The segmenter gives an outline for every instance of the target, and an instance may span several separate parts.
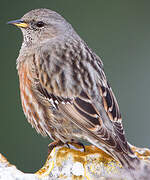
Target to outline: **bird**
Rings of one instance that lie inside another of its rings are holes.
[[[41,135],[50,137],[53,141],[50,145],[52,147],[70,142],[80,143],[84,140],[101,149],[108,154],[121,163],[122,166],[129,169],[134,169],[140,162],[138,158],[133,152],[125,136],[125,132],[123,127],[121,115],[118,104],[111,87],[107,80],[104,70],[103,63],[101,59],[87,44],[77,33],[69,22],[58,13],[48,9],[43,8],[31,10],[20,19],[7,22],[20,28],[23,34],[23,42],[16,62],[19,78],[21,103],[25,115],[28,121]]]

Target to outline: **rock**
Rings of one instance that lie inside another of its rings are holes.
[[[138,179],[143,180],[150,179],[150,150],[145,148],[139,148],[132,146],[132,148],[136,155],[140,158],[144,165],[140,171],[134,173],[134,177],[122,168],[121,164],[115,160],[110,156],[101,150],[93,146],[85,146],[86,150],[85,153],[80,146],[76,145],[72,146],[70,143],[71,148],[66,147],[65,145],[60,147],[60,146],[53,149],[49,155],[45,164],[39,171],[34,174],[24,173],[18,170],[15,166],[10,164],[4,156],[0,153],[0,180],[25,180],[29,179],[36,180],[42,179],[41,180],[80,180],[104,180],[109,179],[113,180],[130,179]]]

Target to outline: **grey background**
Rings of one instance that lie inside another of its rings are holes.
[[[149,94],[150,90],[150,12],[150,1],[120,0],[111,1],[103,0],[36,0],[28,0],[24,1],[18,0],[1,0],[0,11],[0,97],[0,152],[4,154],[8,159],[20,169],[26,172],[34,172],[42,166],[45,161],[47,154],[47,146],[50,141],[48,138],[44,138],[37,134],[27,122],[22,111],[20,100],[18,79],[15,62],[18,55],[22,40],[21,32],[15,27],[6,25],[6,21],[17,19],[32,9],[44,7],[49,8],[58,12],[64,16],[73,26],[80,35],[89,45],[103,60],[105,72],[115,94],[119,104],[123,119],[123,122],[127,137],[129,142],[137,146],[149,147],[150,143],[149,142],[150,133],[149,129],[150,123],[149,119],[150,105],[150,98]]]

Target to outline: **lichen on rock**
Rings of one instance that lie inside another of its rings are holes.
[[[28,179],[37,180],[94,180],[110,180],[108,179],[115,180],[121,180],[125,179],[129,180],[136,179],[145,180],[149,180],[150,168],[150,150],[145,148],[139,148],[131,146],[135,154],[140,158],[143,163],[143,166],[140,171],[134,172],[134,179],[127,171],[122,168],[121,164],[103,151],[99,149],[94,146],[85,146],[85,152],[81,147],[81,146],[69,144],[70,148],[66,146],[61,146],[54,148],[48,156],[47,160],[45,164],[39,171],[34,174],[24,173],[18,170],[15,166],[10,164],[4,156],[0,153],[0,180],[30,180]]]

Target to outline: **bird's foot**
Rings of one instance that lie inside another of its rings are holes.
[[[71,145],[76,147],[76,145],[81,146],[83,149],[85,153],[86,150],[84,144],[80,142],[68,142],[64,143],[69,147],[67,148],[70,148],[70,144]]]

